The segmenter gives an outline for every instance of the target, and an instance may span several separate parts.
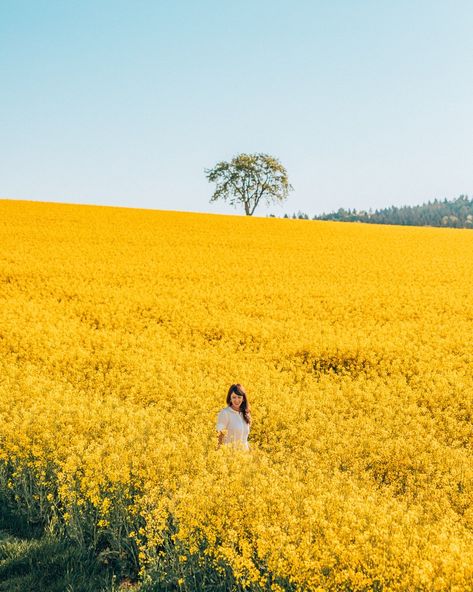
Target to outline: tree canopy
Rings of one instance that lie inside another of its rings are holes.
[[[229,202],[233,206],[244,205],[245,215],[252,215],[259,204],[264,201],[269,205],[276,202],[282,202],[288,197],[288,193],[293,189],[289,183],[286,169],[279,160],[267,154],[260,153],[254,154],[247,154],[243,153],[236,156],[229,162],[222,161],[218,163],[211,169],[205,169],[205,173],[209,182],[215,182],[217,186],[210,202],[222,199]]]
[[[340,208],[337,212],[316,216],[312,219],[327,220],[350,221],[381,224],[445,227],[473,228],[473,199],[469,199],[467,195],[463,194],[450,201],[446,199],[430,201],[421,205],[407,206],[393,206],[373,211]]]

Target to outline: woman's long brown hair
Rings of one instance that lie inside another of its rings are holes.
[[[238,384],[232,384],[228,392],[226,400],[227,404],[231,407],[231,397],[232,393],[243,396],[243,400],[240,407],[240,411],[243,413],[243,417],[246,423],[249,424],[251,423],[250,405],[249,404],[246,392],[242,385],[237,383]]]

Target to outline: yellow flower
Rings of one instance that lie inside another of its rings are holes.
[[[159,566],[182,587],[193,569],[211,569],[222,578],[231,569],[238,586],[315,591],[345,589],[468,590],[473,580],[473,470],[471,465],[473,358],[470,348],[473,313],[470,260],[473,233],[467,231],[220,216],[36,203],[0,200],[0,295],[0,483],[32,518],[63,515],[66,531],[76,540],[87,539],[93,525],[106,529],[114,547],[139,556],[139,575],[143,580]],[[252,409],[250,453],[215,447],[215,420],[231,383],[240,381],[247,389]]]

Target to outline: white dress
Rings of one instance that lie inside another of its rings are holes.
[[[229,406],[220,411],[218,415],[216,428],[217,432],[225,432],[223,440],[223,444],[233,444],[248,449],[248,438],[250,426],[245,421],[242,412],[236,411]]]

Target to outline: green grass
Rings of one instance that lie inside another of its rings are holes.
[[[0,497],[0,592],[109,592],[122,589],[114,580],[111,570],[94,556],[85,552],[70,542],[56,539],[46,533],[37,525],[28,524],[25,519],[17,514],[5,498]]]

